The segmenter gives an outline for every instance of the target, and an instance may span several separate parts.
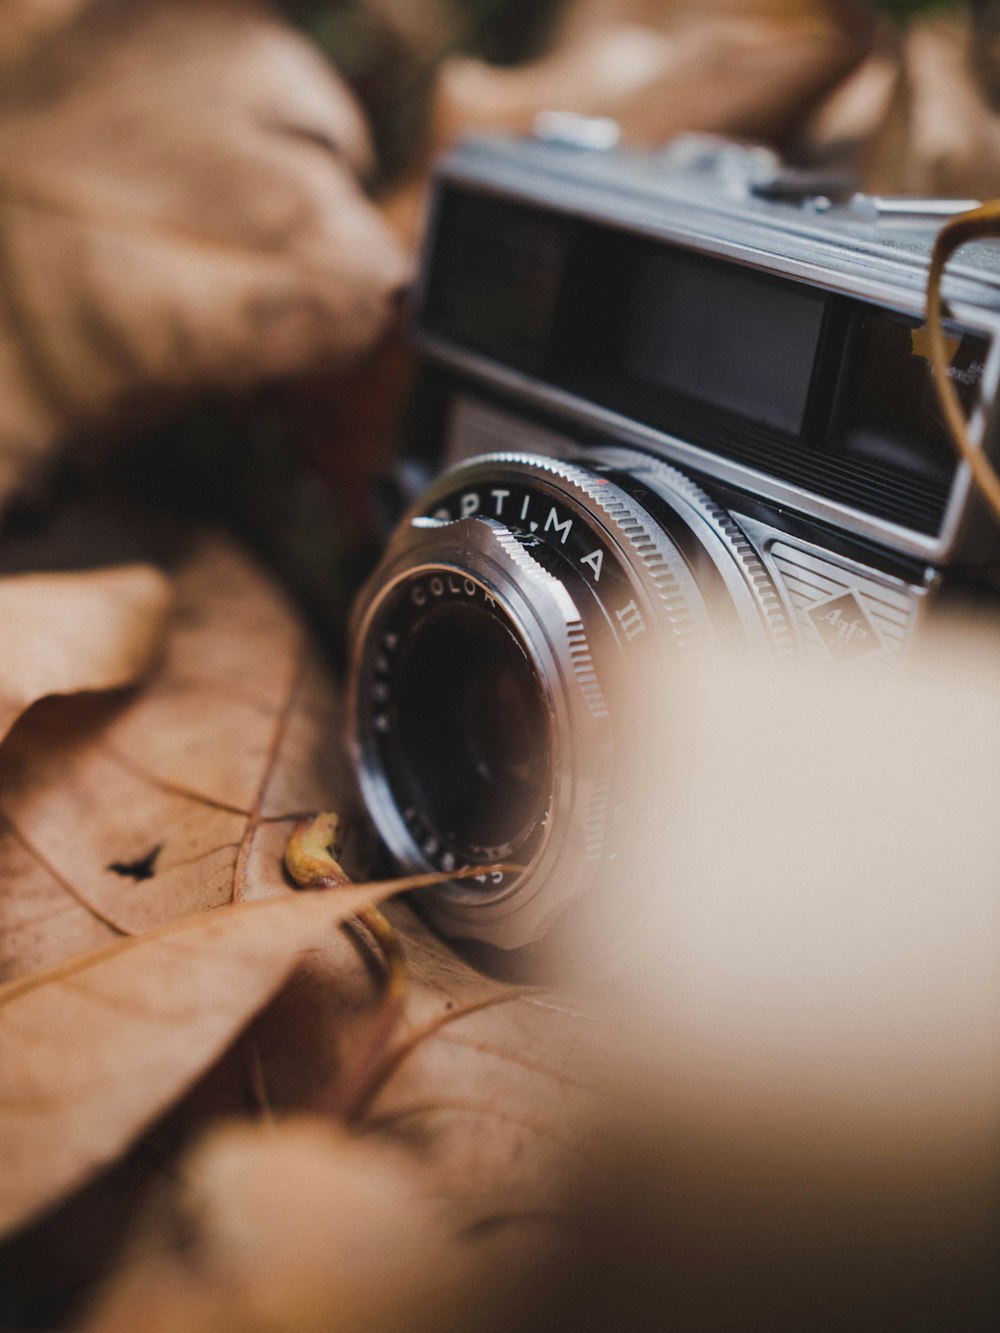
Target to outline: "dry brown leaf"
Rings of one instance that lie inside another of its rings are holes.
[[[331,687],[284,595],[248,560],[221,540],[204,539],[177,572],[173,609],[159,665],[141,692],[128,699],[53,700],[37,706],[14,730],[0,754],[0,977],[16,977],[126,933],[146,931],[172,918],[226,902],[287,891],[280,856],[296,815],[339,804],[343,786],[336,705]]]
[[[149,566],[132,566],[81,573],[20,575],[0,580],[0,621],[4,628],[4,648],[0,671],[0,742],[7,734],[17,717],[34,702],[48,695],[114,689],[133,683],[148,667],[160,638],[170,596],[168,579]]]
[[[370,886],[335,893],[298,895],[277,901],[236,906],[175,922],[139,939],[127,940],[0,989],[0,1233],[20,1225],[114,1159],[172,1100],[176,1099],[219,1054],[289,975],[302,949],[381,893]]]
[[[420,1169],[424,1186],[448,1235],[473,1244],[547,1240],[574,1228],[563,1197],[567,1173],[584,1162],[600,1174],[599,1138],[593,1127],[630,1112],[610,1031],[602,1021],[603,1001],[595,989],[517,985],[488,977],[463,960],[424,926],[410,905],[394,902],[387,911],[403,946],[408,982],[404,1014],[366,1105],[352,1107],[359,1133],[400,1146]],[[350,966],[337,940],[311,954],[292,982],[255,1021],[252,1031],[259,1058],[260,1082],[275,1115],[331,1114],[344,1084],[365,1061],[374,1038],[372,990]],[[244,1087],[234,1080],[227,1107],[237,1115],[244,1105]]]
[[[901,32],[890,27],[882,31],[870,57],[824,101],[803,131],[803,146],[810,156],[850,165],[867,190],[874,192],[989,199],[1000,192],[1000,118],[997,113],[997,53],[988,34],[977,30],[977,21],[996,22],[990,6],[974,12],[936,16],[916,22]]]
[[[494,68],[475,60],[454,60],[444,66],[437,95],[435,141],[448,144],[459,134],[485,128],[528,132],[538,112],[554,109],[615,117],[629,140],[655,143],[685,129],[779,138],[793,130],[805,108],[813,104],[866,52],[872,25],[863,10],[811,0],[788,0],[661,5],[644,0],[596,0],[571,7],[552,53],[538,61],[513,69]]]
[[[126,409],[207,387],[238,391],[262,379],[342,364],[375,339],[391,314],[392,296],[406,276],[406,264],[388,229],[355,183],[369,152],[361,114],[315,48],[261,5],[227,0],[158,0],[150,4],[99,6],[55,35],[0,82],[0,498],[67,432],[102,424]]]
[[[611,1046],[613,1037],[602,1020],[604,1004],[596,988],[524,986],[490,979],[471,967],[428,930],[408,906],[393,903],[389,913],[401,935],[410,977],[410,998],[399,1038],[385,1066],[383,1078],[360,1124],[364,1130],[408,1147],[425,1168],[428,1187],[450,1232],[472,1242],[554,1237],[574,1228],[574,1219],[566,1210],[565,1187],[569,1174],[582,1168],[602,1171],[597,1123],[628,1113],[628,1099]]]

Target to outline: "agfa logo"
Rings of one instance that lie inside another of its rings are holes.
[[[856,596],[851,591],[807,608],[807,616],[820,635],[832,656],[842,659],[857,657],[880,650],[882,646],[880,637]]]

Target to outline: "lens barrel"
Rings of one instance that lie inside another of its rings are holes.
[[[355,607],[349,692],[349,734],[363,796],[380,835],[402,867],[443,871],[481,865],[484,873],[424,892],[425,908],[443,933],[516,950],[536,940],[594,878],[615,844],[615,783],[627,753],[625,714],[635,714],[629,683],[712,648],[720,619],[732,619],[745,634],[780,645],[789,636],[779,598],[749,544],[728,515],[682,473],[636,452],[610,448],[589,454],[585,465],[529,455],[505,454],[477,458],[441,476],[401,525]],[[497,861],[524,866],[521,872],[492,870]]]

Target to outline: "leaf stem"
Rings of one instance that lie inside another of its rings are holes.
[[[345,1072],[325,1095],[320,1109],[342,1120],[352,1121],[367,1102],[370,1088],[378,1082],[396,1029],[404,1011],[407,992],[407,974],[403,950],[394,929],[378,908],[372,907],[363,910],[345,924],[359,944],[374,943],[382,967],[384,984],[375,1028],[356,1065]],[[291,835],[285,851],[285,867],[292,879],[302,888],[325,891],[352,883],[334,856],[339,844],[340,821],[336,813],[326,812],[299,822]]]

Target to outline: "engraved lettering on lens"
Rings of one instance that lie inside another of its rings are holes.
[[[478,494],[474,492],[464,493],[461,499],[461,516],[464,518],[470,517],[479,511],[480,503],[480,498]]]
[[[492,489],[490,493],[495,501],[494,511],[497,517],[501,517],[503,513],[503,508],[504,500],[509,497],[510,493],[509,489]]]
[[[594,581],[598,582],[600,579],[603,560],[603,552],[600,548],[585,555],[580,558],[580,563],[588,565],[592,569]]]
[[[552,530],[560,534],[560,540],[564,545],[572,527],[572,519],[568,517],[561,521],[558,518],[556,509],[553,506],[550,510],[545,522],[544,529],[546,532]]]
[[[616,611],[615,615],[628,641],[632,640],[639,634],[645,631],[646,627],[642,614],[633,598],[626,606]]]

